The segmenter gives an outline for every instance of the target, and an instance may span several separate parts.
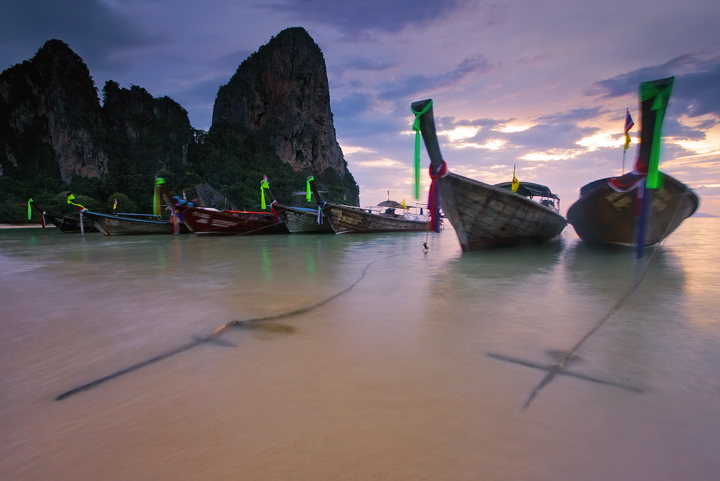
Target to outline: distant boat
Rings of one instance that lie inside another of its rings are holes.
[[[164,198],[166,203],[175,211],[179,221],[183,223],[192,233],[200,235],[254,235],[285,234],[289,233],[285,224],[276,219],[273,213],[263,212],[225,210],[221,211],[216,209],[196,206],[177,196],[173,197],[164,185],[160,183],[158,187],[160,195]]]
[[[43,211],[42,215],[44,219],[45,224],[52,224],[64,233],[80,233],[81,231],[79,214],[73,214],[57,215],[46,212]],[[94,232],[99,232],[91,219],[87,217],[83,217],[83,229],[85,233]]]
[[[657,171],[660,142],[660,130],[674,78],[673,77],[640,84],[641,138],[638,157],[633,171],[618,177],[608,177],[591,182],[580,189],[580,198],[568,209],[567,216],[579,237],[586,242],[596,244],[607,244],[630,245],[637,244],[639,239],[642,246],[651,246],[660,242],[676,229],[684,220],[694,213],[699,204],[698,196],[684,184],[670,176]],[[657,175],[657,189],[648,185],[652,178],[653,166]],[[645,202],[645,215],[643,220],[643,198]]]
[[[431,168],[439,197],[439,206],[454,228],[463,251],[471,251],[481,249],[530,243],[545,242],[558,237],[568,223],[559,213],[559,198],[548,187],[538,184],[521,182],[517,192],[513,192],[510,182],[491,185],[449,172],[440,150],[435,127],[432,100],[413,102],[411,108],[419,118],[419,128],[431,161]]]
[[[174,228],[172,220],[163,220],[153,215],[133,214],[104,214],[88,211],[84,211],[83,216],[92,220],[96,228],[105,235],[130,235],[153,234],[174,234]],[[179,233],[187,233],[188,229],[183,225],[179,225]]]
[[[289,232],[286,226],[281,222],[276,222],[272,214],[265,212],[239,211],[220,211],[216,209],[191,206],[176,205],[180,218],[191,232],[200,235],[254,235],[285,234]]]
[[[430,225],[429,216],[410,213],[399,203],[392,201],[381,202],[378,206],[365,208],[325,202],[321,199],[313,180],[310,181],[311,188],[334,232],[338,234],[349,233],[370,233],[427,231]],[[402,214],[395,213],[397,209],[403,210]]]
[[[294,207],[276,204],[275,209],[287,228],[292,233],[332,233],[334,232],[329,222],[321,211],[320,215],[323,223],[318,223],[318,211],[314,209],[298,207]]]

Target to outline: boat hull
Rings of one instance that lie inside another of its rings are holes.
[[[445,177],[438,180],[440,206],[456,232],[463,252],[496,247],[545,242],[559,236],[567,224],[566,220],[556,212],[532,200],[508,190],[497,187],[455,174],[450,173]]]
[[[426,220],[413,220],[405,219],[399,216],[395,217],[394,216],[370,213],[360,208],[335,204],[328,204],[322,209],[328,219],[334,232],[339,234],[344,233],[366,233],[399,232],[428,231],[430,223]]]
[[[81,232],[79,215],[72,215],[58,216],[45,212],[44,214],[45,223],[55,225],[58,229],[64,233],[79,233]],[[98,231],[92,220],[85,216],[83,218],[83,229],[85,233],[94,232]]]
[[[323,224],[317,224],[317,211],[296,208],[285,206],[276,206],[279,216],[283,221],[290,233],[332,233],[334,232],[328,220],[323,216]]]
[[[567,213],[568,221],[582,240],[592,244],[602,244],[633,245],[636,237],[636,214],[639,210],[638,188],[624,192],[617,192],[605,182],[601,182],[598,187],[585,194],[569,208]],[[685,219],[694,213],[700,203],[697,195],[681,182],[668,175],[664,175],[663,187],[659,189],[645,189],[649,208],[645,244],[651,246],[660,242],[676,229]]]
[[[93,220],[95,227],[102,233],[107,236],[116,235],[136,235],[159,234],[173,234],[173,226],[171,221],[163,221],[147,220],[123,217],[115,215],[108,215],[89,212],[82,214]],[[187,233],[188,229],[181,225],[179,233]]]
[[[285,234],[289,232],[284,223],[275,223],[270,214],[261,216],[236,214],[193,207],[178,207],[182,220],[191,232],[200,235],[254,235]]]

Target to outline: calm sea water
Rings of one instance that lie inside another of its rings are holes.
[[[452,229],[429,237],[429,253],[421,250],[427,234],[270,236],[223,238],[187,236],[105,237],[99,234],[75,235],[40,229],[0,229],[0,479],[15,480],[306,480],[338,479],[463,480],[718,480],[720,424],[720,219],[688,219],[666,242],[642,283],[621,308],[579,348],[567,371],[610,384],[559,374],[524,411],[522,405],[547,372],[489,355],[548,366],[580,340],[624,294],[641,267],[628,251],[587,249],[568,226],[560,243],[462,254]],[[320,303],[355,284],[352,289],[311,311],[226,331],[219,337],[225,345],[204,343],[56,402],[59,394],[171,351],[228,323],[290,312]]]

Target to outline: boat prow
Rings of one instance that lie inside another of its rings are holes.
[[[453,173],[448,171],[439,148],[431,99],[412,103],[412,109],[419,118],[419,128],[431,161],[432,176],[439,194],[440,206],[456,232],[463,251],[469,251],[488,248],[549,241],[559,236],[567,224],[566,220],[559,214],[559,198],[546,187],[538,184],[528,184],[543,189],[534,193],[517,193],[508,188],[510,183],[494,186]],[[535,196],[540,196],[540,203],[533,200]]]
[[[611,177],[592,182],[581,189],[582,195],[567,211],[568,222],[572,224],[577,234],[582,240],[591,244],[612,244],[630,246],[636,242],[637,233],[636,229],[637,217],[642,199],[638,199],[638,188],[643,188],[637,185],[627,191],[618,191],[609,184]],[[660,242],[673,232],[683,221],[695,212],[699,205],[699,197],[683,183],[664,173],[664,178],[663,187],[659,189],[646,189],[645,195],[649,196],[647,226],[645,241],[645,246],[651,246]]]

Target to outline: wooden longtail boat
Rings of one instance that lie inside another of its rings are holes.
[[[435,127],[432,100],[413,102],[411,107],[419,121],[419,128],[431,161],[431,171],[439,197],[439,205],[455,230],[463,251],[548,241],[559,236],[568,222],[559,214],[559,198],[545,186],[522,182],[516,193],[511,190],[511,183],[491,185],[449,172],[440,150]],[[532,199],[536,196],[540,198],[539,202]]]
[[[247,235],[286,234],[290,232],[283,223],[275,222],[273,214],[265,212],[235,211],[221,211],[210,208],[176,205],[180,218],[191,232],[200,235],[236,235],[240,234]]]
[[[147,216],[139,214],[104,214],[88,211],[84,211],[83,216],[92,219],[96,228],[105,235],[130,235],[153,234],[174,234],[174,227],[171,220],[163,220],[151,215]],[[188,229],[184,226],[180,224],[179,229],[179,233],[187,233]]]
[[[62,233],[81,233],[80,222],[80,214],[56,215],[46,212],[42,212],[45,224],[51,224],[58,228]],[[99,232],[90,218],[83,216],[83,229],[85,233],[94,232]]]
[[[318,224],[318,214],[317,210],[306,208],[285,206],[285,205],[276,204],[275,209],[285,225],[291,233],[334,233],[333,229],[323,213],[321,212],[323,222]]]
[[[220,211],[216,209],[195,206],[178,196],[173,197],[164,185],[159,185],[158,189],[165,201],[176,213],[179,219],[192,233],[200,235],[254,235],[285,234],[289,233],[286,225],[275,218],[274,214],[266,212],[236,211]]]
[[[364,208],[324,202],[321,198],[313,180],[311,180],[310,185],[313,192],[332,228],[336,234],[349,233],[370,233],[428,231],[430,224],[429,217],[424,215],[405,213],[401,215],[395,213],[395,207],[386,206],[384,201],[377,207]]]
[[[699,204],[698,196],[685,185],[671,176],[657,171],[660,142],[660,130],[673,82],[673,78],[640,83],[641,139],[638,156],[633,171],[618,177],[602,178],[580,188],[580,197],[567,211],[568,220],[583,241],[593,244],[605,244],[632,245],[651,246],[660,242],[676,229],[685,219],[694,213]],[[653,169],[657,180],[652,188]]]

